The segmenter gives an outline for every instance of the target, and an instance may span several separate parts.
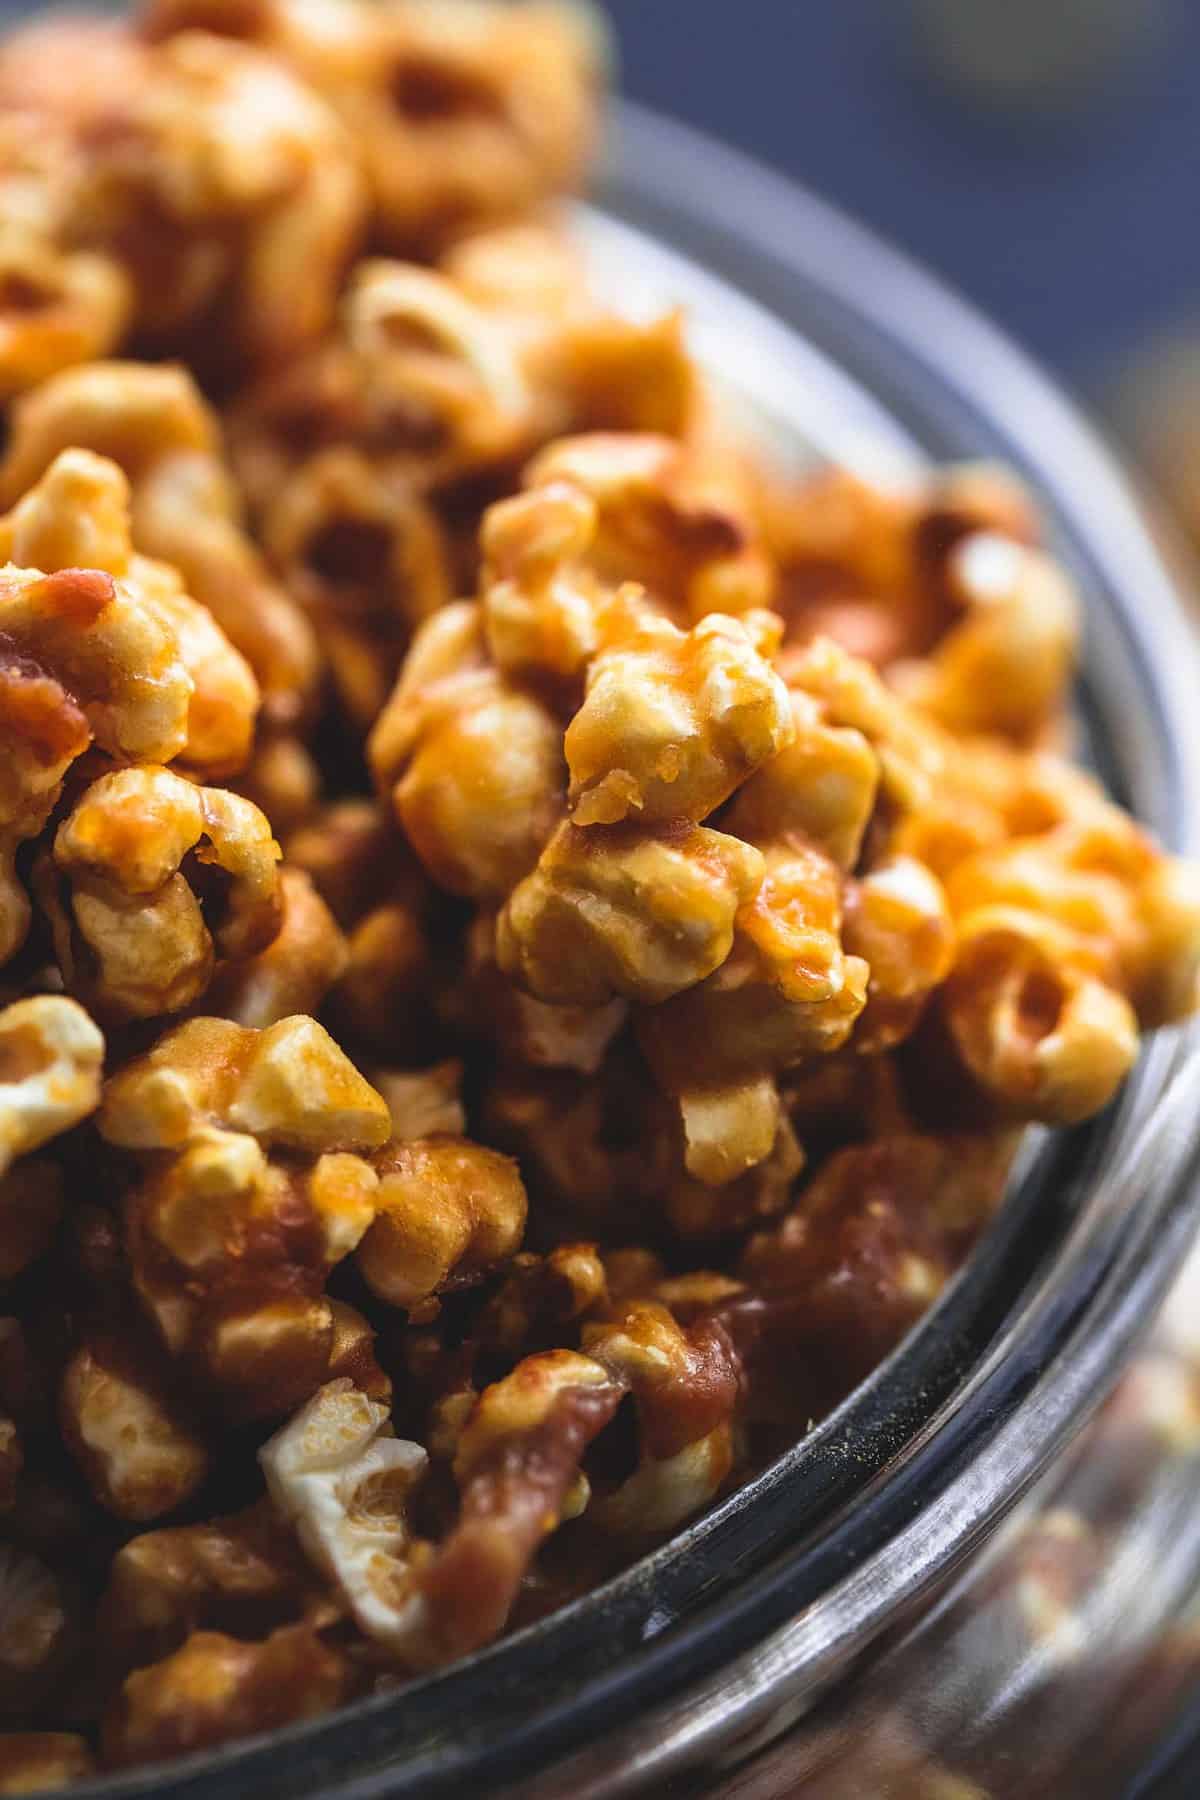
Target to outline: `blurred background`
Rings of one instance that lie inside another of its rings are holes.
[[[706,6],[659,0],[604,0],[616,33],[624,91],[760,157],[835,201],[934,268],[1049,365],[1133,447],[1200,543],[1200,234],[1194,212],[1200,161],[1200,5],[1194,0],[735,0]]]

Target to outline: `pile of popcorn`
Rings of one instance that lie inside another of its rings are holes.
[[[631,1561],[762,1465],[849,1391],[934,1299],[991,1216],[1023,1124],[1079,1122],[1111,1099],[1150,1028],[1193,1008],[1200,957],[1200,882],[1059,755],[1080,607],[1019,484],[982,465],[884,487],[837,468],[788,477],[732,437],[674,315],[634,321],[596,296],[556,204],[584,172],[595,129],[604,46],[587,16],[545,0],[154,0],[128,23],[52,19],[0,48],[0,380],[9,415],[0,472],[0,1733],[0,1792],[24,1792],[298,1720],[463,1655]]]

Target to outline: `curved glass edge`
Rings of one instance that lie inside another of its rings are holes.
[[[1181,1794],[1195,1795],[1200,1760],[1186,1742],[1200,1687],[1200,1511],[1194,1502],[1200,1470],[1200,1251],[1194,1248],[1145,1341],[1138,1346],[1101,1409],[1008,1519],[941,1588],[930,1607],[889,1627],[884,1639],[810,1706],[780,1693],[759,1724],[725,1739],[687,1792],[760,1800],[805,1794],[829,1800],[888,1794],[957,1796],[959,1800],[1022,1800],[1051,1793],[1057,1800],[1129,1800],[1158,1790],[1162,1775],[1174,1766]]]
[[[784,321],[795,320],[937,455],[998,454],[1019,466],[1049,505],[1061,547],[1098,603],[1087,655],[1098,713],[1122,724],[1121,774],[1136,806],[1175,847],[1188,848],[1197,840],[1200,745],[1186,677],[1195,664],[1176,599],[1122,482],[1072,411],[997,334],[917,270],[811,196],[687,131],[626,108],[622,115],[623,157],[611,172],[611,203],[628,221],[651,224],[719,271],[731,272]],[[694,1681],[712,1661],[742,1648],[727,1605],[627,1654],[619,1630],[609,1637],[624,1666],[599,1679],[595,1657],[579,1659],[582,1637],[602,1644],[620,1610],[602,1593],[398,1698],[365,1702],[329,1719],[173,1767],[85,1785],[79,1795],[199,1794],[215,1783],[258,1793],[427,1794],[460,1790],[470,1766],[499,1778],[556,1752],[639,1705]],[[1027,1367],[1010,1367],[1023,1322],[1019,1318],[991,1372],[1017,1384],[1051,1361],[1106,1270],[1138,1254],[1149,1269],[1166,1266],[1169,1236],[1146,1243],[1119,1215],[1088,1204],[1081,1215],[1089,1234],[1075,1249],[1091,1285],[1050,1282],[1040,1336],[1023,1344]],[[803,1454],[794,1453],[665,1551],[613,1584],[654,1627],[655,1589],[666,1566],[705,1562],[705,1538],[720,1537],[721,1514],[763,1524],[767,1503],[785,1516]],[[826,1532],[824,1558],[806,1543],[742,1594],[741,1623],[757,1640],[799,1606],[816,1604],[812,1584],[849,1545]],[[1157,1102],[1179,1046],[1154,1044],[1116,1118],[1102,1135],[1103,1153]],[[925,1480],[949,1419],[913,1409],[910,1390],[910,1485]],[[911,1384],[941,1326],[941,1305],[865,1389],[883,1391],[898,1366]],[[855,1492],[861,1567],[876,1531],[875,1553],[896,1540],[888,1509]],[[696,1568],[684,1580],[696,1605],[738,1575],[737,1557],[721,1570]],[[956,1448],[966,1461],[994,1393],[972,1409],[967,1385],[958,1396],[954,1415],[976,1422]],[[521,1721],[543,1696],[549,1704],[522,1730],[493,1733],[493,1721]],[[845,1642],[844,1628],[825,1644],[808,1646],[829,1678],[833,1641]],[[561,1671],[544,1697],[529,1661]],[[1002,1490],[986,1494],[985,1514],[1006,1503]],[[1181,1206],[1174,1232],[1190,1229],[1191,1209]],[[898,1491],[890,1477],[874,1499]],[[942,1489],[955,1472],[943,1458]],[[736,1723],[725,1709],[720,1731]]]

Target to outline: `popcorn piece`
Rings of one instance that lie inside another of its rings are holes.
[[[197,1489],[209,1469],[208,1449],[165,1398],[148,1357],[139,1355],[133,1346],[111,1339],[87,1343],[70,1358],[61,1383],[60,1412],[63,1435],[99,1503],[122,1519],[142,1521],[173,1511]]]
[[[822,470],[794,491],[771,497],[767,507],[767,534],[781,568],[780,609],[789,620],[789,642],[799,644],[827,635],[881,669],[903,660],[938,656],[940,640],[961,621],[963,598],[947,572],[957,552],[977,534],[1003,539],[1015,547],[1035,545],[1041,532],[1031,498],[1018,481],[1001,467],[981,463],[952,467],[909,482],[872,481],[841,467]]]
[[[774,571],[759,537],[751,493],[740,463],[714,448],[680,444],[667,437],[629,432],[589,434],[552,443],[525,470],[525,485],[535,490],[563,482],[595,502],[598,526],[589,557],[599,578],[613,585],[634,580],[678,614],[681,624],[697,623],[712,613],[740,616],[771,605]]]
[[[318,11],[284,0],[265,6],[226,5],[219,14],[193,0],[154,0],[145,19],[148,36],[162,38],[193,25],[256,42],[282,58],[336,107],[362,153],[382,234],[392,243],[424,250],[493,221],[532,212],[557,190],[575,185],[591,146],[597,88],[606,56],[599,16],[542,0],[500,9],[457,0],[434,13],[406,1],[383,11],[361,2]]]
[[[1200,887],[1191,867],[1163,856],[1137,827],[1093,789],[1072,789],[1073,819],[982,849],[961,861],[946,885],[961,947],[946,992],[945,1011],[954,1041],[973,1075],[1022,1116],[1065,1122],[1089,1115],[1108,1100],[1137,1053],[1139,1012],[1148,1024],[1191,1006],[1200,947]]]
[[[173,1758],[252,1733],[265,1732],[329,1711],[345,1697],[350,1682],[344,1657],[306,1626],[283,1627],[260,1643],[248,1643],[218,1632],[196,1631],[172,1657],[131,1674],[103,1722],[102,1743],[106,1764],[114,1766]]]
[[[607,1243],[637,1241],[660,1215],[664,1196],[683,1173],[679,1127],[641,1063],[616,1046],[594,1074],[504,1066],[494,1073],[483,1096],[482,1120],[485,1137],[517,1156],[531,1195],[534,1219],[560,1237],[586,1233]]]
[[[6,402],[62,369],[110,353],[122,334],[132,306],[129,284],[118,263],[107,255],[64,249],[7,209],[0,230],[0,394]]]
[[[349,452],[372,484],[444,502],[464,561],[474,566],[477,505],[470,488],[484,481],[490,501],[498,479],[508,486],[515,463],[561,434],[586,429],[688,433],[697,409],[697,380],[677,312],[647,322],[613,312],[591,292],[585,260],[563,234],[549,226],[525,223],[481,233],[450,246],[435,272],[417,263],[369,260],[351,278],[337,336],[239,396],[231,415],[231,444],[240,480],[253,507],[267,520],[278,505],[287,516],[289,488],[336,447]]]
[[[594,1007],[551,1005],[527,995],[500,968],[496,960],[496,922],[493,916],[480,912],[467,930],[465,963],[453,988],[439,998],[439,1016],[457,1032],[492,1046],[503,1059],[538,1068],[575,1070],[595,1074],[627,1020],[630,1007],[620,998]]]
[[[410,264],[372,260],[358,265],[345,304],[347,341],[369,372],[372,409],[408,423],[424,480],[441,480],[504,461],[518,453],[530,440],[532,400],[512,340],[499,319],[467,297],[447,276]]]
[[[392,1396],[392,1380],[381,1367],[375,1356],[375,1333],[364,1316],[345,1302],[330,1299],[327,1303],[332,1323],[332,1338],[328,1358],[327,1373],[332,1380],[347,1376],[357,1389],[371,1399],[389,1404]]]
[[[375,467],[355,449],[341,445],[317,452],[303,464],[267,511],[263,523],[263,543],[289,594],[302,604],[330,663],[342,706],[355,725],[365,731],[374,721],[390,692],[404,650],[416,626],[453,597],[443,530],[431,508],[393,468]]]
[[[523,1253],[514,1258],[506,1278],[489,1299],[475,1329],[475,1341],[486,1350],[526,1351],[563,1335],[573,1323],[589,1315],[608,1301],[608,1287],[605,1267],[594,1244],[563,1242],[545,1255]]]
[[[565,752],[571,778],[569,800],[575,825],[613,825],[631,817],[648,823],[684,819],[699,823],[758,767],[786,748],[794,730],[787,693],[739,621],[711,613],[685,635],[644,605],[634,590],[623,590],[599,624],[605,644],[589,666],[585,700],[566,731]]]
[[[1077,596],[1064,571],[1046,555],[997,534],[977,532],[961,541],[948,557],[945,576],[950,604],[962,615],[927,658],[892,665],[890,680],[904,695],[956,733],[991,732],[1028,742],[1060,708],[1075,662],[1080,610]]]
[[[148,1054],[127,1065],[107,1083],[100,1118],[101,1133],[114,1144],[146,1150],[184,1146],[210,1123],[253,1134],[264,1143],[316,1154],[336,1150],[366,1150],[383,1145],[390,1125],[385,1104],[316,1021],[302,1017],[286,1019],[261,1032],[216,1019],[195,1019],[165,1034]]]
[[[132,280],[138,329],[158,350],[221,351],[220,362],[271,362],[314,340],[328,323],[339,276],[361,227],[364,195],[350,145],[338,123],[321,101],[283,68],[248,45],[221,40],[205,32],[187,32],[154,49],[143,49],[134,78],[106,91],[84,136],[84,170],[70,221],[75,236],[116,256]],[[216,343],[203,344],[201,331],[223,319],[226,329]],[[174,269],[175,281],[163,280],[164,269]]]
[[[730,1088],[687,1092],[681,1097],[680,1110],[685,1136],[684,1166],[665,1186],[660,1201],[673,1231],[683,1240],[718,1239],[758,1225],[787,1208],[806,1157],[772,1082]],[[718,1177],[716,1183],[690,1171],[695,1167]]]
[[[603,1531],[638,1536],[671,1531],[714,1498],[733,1465],[732,1417],[738,1394],[738,1362],[723,1325],[703,1320],[685,1332],[661,1303],[635,1300],[618,1307],[610,1320],[584,1324],[583,1348],[631,1390],[637,1408],[640,1456],[638,1468],[612,1494],[591,1497],[587,1519]]]
[[[74,1625],[59,1581],[38,1558],[5,1544],[0,1547],[0,1715],[11,1717],[36,1707],[60,1673],[71,1646]]]
[[[0,1010],[0,1179],[7,1173],[15,1159],[66,1131],[94,1110],[99,1103],[101,1071],[105,1051],[104,1038],[83,1009],[74,1002],[61,996],[44,995],[16,1002]]]
[[[763,858],[757,850],[723,834],[694,825],[678,824],[657,829],[624,825],[583,830],[569,823],[560,826],[544,850],[534,872],[516,888],[500,916],[497,933],[497,962],[538,998],[554,1004],[600,1006],[617,995],[656,1004],[702,980],[722,963],[732,947],[735,915],[753,896],[762,880]]]
[[[625,1391],[621,1380],[592,1358],[563,1349],[525,1357],[511,1374],[486,1389],[471,1412],[458,1443],[453,1469],[462,1500],[458,1523],[421,1577],[421,1585],[428,1621],[428,1656],[438,1663],[466,1653],[493,1638],[505,1625],[526,1569],[543,1540],[586,1504],[587,1486],[580,1467],[589,1444],[612,1419]]]
[[[308,1556],[337,1584],[361,1629],[401,1656],[424,1631],[424,1603],[413,1579],[415,1542],[408,1517],[411,1492],[425,1472],[428,1459],[420,1445],[393,1436],[386,1408],[372,1401],[343,1379],[327,1384],[259,1452],[269,1491],[281,1515],[292,1524]]]
[[[218,1019],[196,1019],[167,1034],[149,1055],[128,1065],[107,1086],[99,1127],[110,1141],[148,1154],[146,1180],[126,1196],[126,1226],[134,1288],[170,1352],[187,1359],[199,1386],[215,1389],[225,1407],[246,1418],[276,1415],[302,1402],[327,1377],[332,1357],[346,1353],[345,1326],[322,1291],[329,1270],[356,1247],[375,1215],[381,1180],[361,1153],[383,1143],[390,1129],[386,1105],[314,1020],[296,1016],[260,1032]]]
[[[515,1165],[500,1154],[463,1140],[433,1138],[395,1144],[374,1160],[380,1177],[375,1218],[357,1249],[358,1266],[371,1289],[392,1305],[424,1310],[437,1294],[481,1281],[492,1268],[506,1261],[520,1246],[526,1219],[526,1194]]]
[[[260,1453],[270,1492],[313,1559],[339,1583],[361,1628],[412,1670],[436,1666],[488,1641],[503,1627],[531,1556],[562,1518],[587,1443],[611,1418],[624,1391],[620,1383],[589,1357],[559,1350],[527,1358],[477,1400],[459,1439],[454,1468],[462,1499],[459,1522],[436,1550],[414,1539],[408,1517],[409,1497],[428,1460],[419,1445],[391,1437],[385,1411],[342,1382],[328,1385]]]
[[[17,1795],[58,1789],[93,1773],[93,1759],[85,1740],[76,1734],[53,1732],[0,1733],[0,1795]]]
[[[392,244],[428,250],[450,236],[532,210],[559,189],[574,185],[590,147],[603,44],[597,26],[573,7],[539,3],[500,9],[459,0],[432,13],[422,5],[398,4],[382,12],[366,4],[346,5],[333,16],[280,0],[266,7],[230,9],[224,27],[234,37],[246,36],[273,50],[328,97],[350,129],[368,175],[379,230]],[[157,0],[149,16],[152,34],[159,37],[194,24],[222,30],[210,7],[191,8],[185,0]]]
[[[347,99],[345,115],[362,135],[375,202],[387,234],[398,243],[419,243],[533,209],[550,194],[575,184],[591,146],[595,95],[603,60],[602,41],[592,16],[564,6],[528,4],[500,11],[466,2],[436,13],[410,4],[395,7],[382,18],[382,85]]]
[[[273,830],[280,841],[309,821],[318,812],[322,783],[322,777],[312,753],[294,732],[271,730],[269,736],[260,733],[252,750],[249,762],[233,784],[235,790],[254,803],[272,823]]]
[[[286,844],[287,862],[305,871],[343,929],[351,928],[379,903],[382,895],[397,890],[406,898],[427,888],[418,863],[396,829],[386,809],[378,801],[347,799],[322,806],[291,835]]]
[[[479,900],[503,898],[533,865],[560,811],[564,781],[560,731],[550,712],[535,698],[512,687],[484,663],[482,623],[478,607],[464,603],[442,608],[418,633],[395,688],[369,739],[368,752],[377,785],[392,797],[398,819],[425,866],[443,887]]]
[[[899,857],[884,861],[848,888],[842,937],[847,951],[864,959],[870,971],[866,1005],[855,1029],[854,1044],[868,1054],[893,1047],[912,1032],[934,990],[947,978],[955,958],[955,932],[945,895],[935,876],[912,858]]]
[[[960,949],[947,991],[946,1012],[955,1043],[967,1066],[988,1091],[1008,1104],[1018,1115],[1066,1124],[1089,1116],[1109,1099],[1134,1062],[1138,1048],[1137,1016],[1122,994],[1073,965],[1071,936],[1047,921],[996,907],[973,912],[959,927]]]
[[[60,794],[66,772],[92,741],[112,757],[149,760],[173,757],[183,746],[193,683],[182,662],[177,637],[164,618],[103,572],[72,569],[47,576],[11,567],[0,576],[0,739],[7,753],[0,760],[0,869],[5,875],[0,897],[0,963],[19,947],[28,924],[28,906],[16,881],[11,862],[18,844],[41,830]]]
[[[638,1017],[639,1042],[662,1088],[679,1098],[689,1174],[712,1187],[733,1180],[769,1155],[776,1142],[780,1114],[773,1077],[807,1057],[832,1054],[846,1042],[867,1000],[868,966],[860,957],[845,954],[841,942],[842,878],[830,859],[796,837],[766,847],[763,882],[738,915],[738,937],[727,960],[707,980]]]
[[[214,622],[248,662],[260,686],[265,716],[274,724],[293,724],[308,708],[319,672],[313,633],[296,605],[270,578],[262,558],[242,528],[236,494],[221,460],[217,422],[191,377],[182,368],[113,361],[89,364],[59,374],[23,398],[14,411],[10,444],[0,471],[0,493],[11,505],[38,482],[63,451],[78,447],[115,461],[131,485],[133,541],[143,557],[159,559],[177,571],[187,592],[211,613]],[[167,760],[168,751],[142,751],[142,760]]]
[[[420,909],[399,899],[377,906],[354,927],[347,942],[346,965],[331,1001],[331,1012],[342,1032],[348,1037],[370,1046],[380,1053],[408,1058],[426,1035],[434,973],[433,952]]]
[[[170,566],[135,555],[132,549],[129,486],[117,465],[86,450],[62,451],[0,525],[0,553],[11,562],[55,572],[84,567],[109,572],[164,618],[177,637],[180,657],[194,685],[188,709],[187,737],[179,756],[196,772],[223,774],[238,769],[248,756],[260,691],[249,668],[204,608],[184,593],[177,574]]]
[[[792,740],[737,788],[723,821],[732,832],[755,844],[793,833],[807,839],[847,872],[855,866],[876,802],[880,779],[880,761],[863,731],[828,722],[821,703],[801,689],[791,688]]]
[[[595,538],[598,511],[591,499],[568,483],[550,483],[532,492],[495,503],[485,514],[481,531],[483,612],[489,650],[497,666],[511,677],[546,675],[569,683],[580,679],[599,644],[597,613],[602,592],[582,559]]]
[[[987,1220],[1001,1194],[1014,1143],[1010,1133],[921,1137],[910,1131],[835,1152],[799,1196],[791,1213],[778,1225],[749,1239],[736,1271],[759,1299],[747,1341],[742,1339],[753,1407],[795,1421],[833,1405],[892,1347],[941,1290],[951,1268]]]
[[[282,910],[277,846],[264,817],[250,802],[224,790],[197,787],[163,768],[150,765],[118,771],[95,780],[60,827],[54,840],[53,863],[67,882],[67,894],[55,916],[58,954],[68,980],[113,1017],[145,1017],[183,1009],[205,991],[215,955],[238,959],[259,953],[278,933]],[[206,910],[204,869],[219,870],[223,878]],[[182,866],[191,854],[199,868],[190,881]]]
[[[326,1593],[273,1507],[265,1500],[240,1513],[204,1523],[159,1529],[133,1537],[115,1555],[97,1626],[106,1652],[124,1667],[142,1666],[172,1653],[195,1630],[227,1630],[239,1637],[260,1636],[280,1625],[305,1620],[319,1628],[336,1620],[340,1607]]]

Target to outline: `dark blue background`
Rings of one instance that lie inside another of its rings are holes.
[[[915,47],[906,0],[606,0],[620,47],[623,85],[632,96],[690,121],[803,179],[935,267],[1039,354],[1083,387],[1098,389],[1129,348],[1154,330],[1200,316],[1200,226],[1196,205],[1200,152],[1200,5],[1193,0],[1164,0],[1160,43],[1142,61],[1131,59],[1082,112],[1053,123],[980,109],[931,76]]]

